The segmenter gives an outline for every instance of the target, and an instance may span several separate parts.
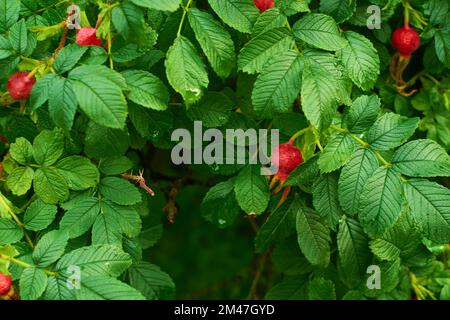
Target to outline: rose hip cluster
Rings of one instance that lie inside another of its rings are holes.
[[[13,99],[18,101],[27,100],[30,96],[33,87],[36,82],[36,79],[32,73],[21,71],[13,74],[8,80],[8,85],[7,85],[9,94]],[[91,27],[85,27],[78,30],[76,37],[76,43],[81,46],[102,46],[102,39],[96,36],[96,29]]]

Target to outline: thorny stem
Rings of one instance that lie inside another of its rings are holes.
[[[186,16],[187,13],[192,2],[192,0],[189,0],[186,6],[187,7],[183,7],[183,12],[182,16],[178,29],[177,33],[177,37],[180,37],[181,35],[182,30],[183,26]]]
[[[68,30],[67,23],[67,21],[62,22],[62,23],[64,26],[63,32],[58,46],[50,59],[50,60],[52,64],[56,57],[56,56],[58,53],[64,46],[66,42]],[[69,13],[68,18],[72,15],[70,14]]]

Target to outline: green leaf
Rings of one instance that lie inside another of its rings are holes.
[[[32,182],[35,175],[34,170],[29,167],[16,167],[8,176],[6,182],[9,189],[11,189],[12,193],[19,196],[26,194],[31,187]]]
[[[33,185],[36,193],[45,203],[51,204],[55,204],[61,201],[66,200],[69,194],[68,186],[65,177],[59,173],[58,169],[51,167],[42,167],[35,172]]]
[[[347,134],[338,132],[334,132],[331,137],[320,156],[318,160],[318,164],[322,173],[328,173],[334,171],[338,169],[347,163],[350,159],[356,147],[355,141]]]
[[[25,22],[26,21],[22,19],[11,27],[9,33],[9,40],[12,47],[17,53],[23,54],[26,52],[28,45],[28,38],[27,27]]]
[[[75,238],[80,236],[86,232],[91,227],[100,211],[100,207],[98,199],[92,198],[88,198],[78,202],[64,214],[60,222],[60,229],[65,230],[68,234],[70,238]]]
[[[238,69],[251,74],[261,72],[271,58],[294,48],[295,43],[289,31],[284,27],[282,28],[272,29],[250,40],[242,49],[238,58]]]
[[[120,226],[114,215],[108,213],[98,214],[93,225],[92,230],[92,245],[112,245],[120,247],[122,240],[122,231]]]
[[[391,169],[384,167],[379,167],[367,181],[361,194],[360,203],[359,216],[362,224],[366,232],[371,236],[376,236],[381,234],[393,226],[399,217],[401,212],[402,200],[402,184],[398,175]]]
[[[312,300],[336,300],[336,295],[334,283],[330,280],[327,280],[323,278],[316,278],[312,280],[311,280],[308,287],[308,291],[309,299]]]
[[[432,140],[415,140],[408,143],[399,148],[394,154],[392,160],[393,168],[397,171],[408,176],[423,177],[450,176],[450,157],[444,149],[439,144]]]
[[[20,1],[18,0],[0,0],[0,33],[3,33],[9,30],[19,18],[20,8]]]
[[[335,19],[337,23],[341,23],[349,19],[353,14],[356,10],[356,0],[320,0],[320,11],[331,16]]]
[[[63,254],[68,242],[68,237],[66,233],[62,231],[58,230],[54,230],[47,233],[39,240],[34,249],[33,254],[33,260],[37,266],[42,267],[47,267],[59,259]]]
[[[224,182],[219,183],[211,188],[209,190],[205,196],[201,204],[201,211],[202,215],[206,220],[211,222],[220,228],[224,228],[230,226],[234,223],[240,212],[239,206],[236,200],[234,192],[234,180],[231,179]]]
[[[322,50],[310,48],[305,48],[303,52],[308,61],[312,61],[322,66],[324,71],[328,73],[327,77],[331,85],[333,85],[336,91],[336,97],[335,97],[339,104],[351,105],[352,103],[351,95],[352,87],[352,83],[350,79],[347,75],[344,68],[339,60],[336,55]]]
[[[180,4],[180,0],[166,0],[162,1],[152,0],[131,0],[135,5],[144,7],[161,11],[167,11],[171,12],[175,11],[179,8]]]
[[[157,266],[144,261],[141,262],[132,266],[129,271],[130,283],[133,287],[140,291],[148,300],[157,300],[166,299],[171,298],[175,290],[175,285],[169,275],[164,272]]]
[[[299,186],[312,185],[315,180],[320,174],[320,169],[317,163],[318,157],[316,156],[306,161],[301,164],[295,169],[291,173],[285,182],[285,186]]]
[[[341,49],[347,45],[347,41],[340,35],[337,24],[332,17],[322,14],[313,13],[315,14],[309,14],[304,17],[295,23],[293,27],[294,36],[310,45],[324,50],[335,51]]]
[[[235,190],[236,198],[241,208],[248,214],[260,214],[264,212],[268,205],[270,196],[267,180],[261,174],[259,165],[249,165],[240,172],[235,181]]]
[[[37,200],[33,201],[27,209],[24,216],[24,227],[29,230],[35,231],[39,231],[47,228],[50,224],[55,218],[57,211],[57,207],[54,205],[44,203],[39,197]]]
[[[9,244],[7,245],[0,246],[0,254],[6,255],[6,256],[14,258],[20,254],[16,248],[12,245]],[[9,268],[15,266],[8,260],[0,259],[0,272],[7,274],[9,273]]]
[[[33,145],[33,152],[34,158],[38,164],[45,166],[49,166],[53,164],[60,158],[64,151],[64,135],[60,131],[56,130],[51,131],[47,130],[43,130],[34,140]]]
[[[450,300],[450,284],[446,284],[442,289],[440,295],[440,300]]]
[[[16,223],[9,219],[4,218],[0,218],[0,245],[2,245],[14,243],[18,242],[23,236],[23,231]]]
[[[143,10],[135,5],[131,2],[123,2],[118,6],[114,7],[112,11],[112,21],[119,34],[123,35],[125,38],[129,38],[137,34],[141,33],[145,25],[144,18]]]
[[[377,51],[369,40],[363,36],[355,32],[350,31],[346,31],[343,36],[348,40],[348,44],[339,52],[344,66],[350,79],[359,87],[364,90],[369,90],[373,88],[380,72],[380,60]]]
[[[338,178],[337,174],[326,174],[319,177],[314,183],[312,192],[313,196],[313,201],[314,207],[319,214],[326,223],[331,229],[335,230],[340,218],[343,214],[342,209],[339,203],[338,194]]]
[[[130,115],[130,119],[132,123],[138,132],[141,136],[150,140],[158,139],[166,134],[170,134],[172,130],[173,126],[173,115],[170,109],[164,112],[147,109],[134,104],[130,104],[129,107]]]
[[[104,197],[118,204],[123,205],[132,205],[142,201],[141,196],[139,191],[133,184],[128,181],[121,178],[113,177],[106,177],[101,180],[99,187],[100,191]]]
[[[85,151],[88,156],[92,158],[102,158],[119,156],[124,154],[128,150],[130,143],[130,138],[128,132],[121,130],[108,128],[97,124],[93,122],[90,122],[87,127],[84,143]]]
[[[145,297],[140,292],[126,284],[116,279],[103,276],[89,276],[81,278],[81,289],[76,292],[77,298],[79,300],[145,300]]]
[[[7,58],[11,56],[14,52],[8,39],[3,36],[0,36],[0,60],[6,59]]]
[[[370,289],[366,286],[362,286],[364,294],[369,297],[376,297],[380,295],[380,293],[384,292],[388,293],[395,289],[399,283],[400,279],[400,273],[403,272],[400,261],[400,259],[393,261],[385,261],[379,264],[380,270],[380,281],[382,285],[380,289]]]
[[[74,120],[77,109],[77,99],[71,82],[65,78],[59,77],[55,77],[51,83],[51,87],[49,90],[49,101],[48,108],[50,116],[54,122],[56,126],[60,127],[66,131],[70,131],[73,125]]]
[[[309,5],[312,0],[285,0],[278,3],[278,4],[280,8],[284,11],[286,15],[291,16],[297,14],[295,13],[304,12],[310,12]]]
[[[18,137],[15,142],[10,145],[10,147],[9,151],[12,158],[20,164],[25,165],[33,161],[33,151],[31,143],[26,139],[22,137]]]
[[[69,279],[66,278],[59,275],[58,277],[50,276],[48,278],[48,282],[47,287],[43,295],[43,300],[75,300],[75,290],[71,289],[71,288],[68,284]]]
[[[408,206],[404,204],[402,214],[394,226],[380,237],[371,241],[370,243],[370,247],[372,251],[379,259],[384,260],[393,261],[400,257],[407,257],[415,254],[417,247],[421,244],[422,235],[419,227],[412,216]]]
[[[202,125],[205,127],[210,127],[212,128],[221,126],[226,124],[230,117],[231,111],[236,103],[223,93],[219,92],[212,92],[208,91],[205,95],[200,102],[190,107],[187,111],[187,116],[193,121],[202,121]]]
[[[308,300],[308,284],[306,276],[286,276],[283,280],[272,287],[266,294],[265,299],[272,300]]]
[[[427,238],[438,243],[447,243],[450,239],[450,190],[434,182],[422,179],[410,179],[404,185],[404,191],[405,197],[411,209],[413,216],[423,229]]]
[[[360,206],[360,201],[362,192],[368,180],[379,166],[379,165],[376,155],[369,149],[361,148],[356,150],[351,159],[344,167],[341,172],[338,185],[339,200],[342,207],[346,212],[352,215],[356,215]]]
[[[363,95],[354,100],[352,104],[345,115],[344,121],[349,131],[357,134],[362,133],[370,128],[376,120],[380,111],[381,102],[377,95],[373,95],[369,96]]]
[[[367,136],[368,142],[372,147],[378,150],[388,150],[397,147],[405,142],[415,131],[419,123],[419,118],[408,118],[392,113],[386,113],[378,119],[370,129]]]
[[[124,128],[127,115],[127,106],[125,98],[122,92],[122,83],[123,79],[118,73],[111,71],[106,71],[104,66],[82,66],[76,68],[69,73],[69,78],[72,82],[74,91],[81,109],[95,122],[106,127],[119,129]]]
[[[89,48],[86,46],[80,46],[76,44],[71,44],[64,47],[59,51],[54,60],[53,67],[57,73],[61,74],[65,72],[70,71],[78,62],[87,50]]]
[[[182,95],[187,104],[191,104],[201,99],[204,89],[208,86],[209,82],[208,76],[205,65],[198,55],[197,50],[187,37],[180,36],[175,40],[173,45],[168,50],[165,64],[167,77],[171,85],[176,91]]]
[[[220,18],[220,19],[233,28],[241,32],[247,33],[251,33],[252,28],[259,14],[259,12],[252,0],[229,0],[225,1],[221,0],[208,0],[209,4],[215,12]]]
[[[321,130],[326,128],[331,124],[332,118],[336,115],[337,99],[336,101],[337,91],[336,83],[330,82],[330,73],[320,64],[310,59],[306,59],[304,64],[304,68],[302,78],[301,97],[302,95],[302,107],[306,117],[315,127]]]
[[[281,272],[285,275],[292,276],[310,273],[315,269],[301,253],[297,241],[295,240],[296,236],[294,237],[289,236],[276,245],[272,253],[272,259],[273,265],[275,270]]]
[[[26,268],[23,272],[20,279],[19,285],[20,291],[20,295],[21,299],[26,300],[36,300],[42,295],[46,288],[48,279],[46,273],[42,269],[36,268]]]
[[[265,11],[259,16],[254,25],[252,32],[252,36],[253,38],[272,29],[280,28],[286,26],[287,20],[286,16],[280,13],[279,9],[273,8]]]
[[[330,260],[330,243],[331,241],[329,228],[323,224],[319,215],[312,209],[306,207],[304,208],[299,208],[297,213],[296,226],[299,246],[302,252],[312,265],[327,266]]]
[[[42,78],[38,79],[34,86],[33,86],[30,98],[30,102],[31,110],[35,111],[46,103],[49,98],[50,93],[53,89],[52,86],[53,80],[57,78],[57,75],[51,73],[43,76]]]
[[[126,206],[121,206],[114,203],[110,201],[106,200],[102,207],[104,214],[113,216],[111,217],[118,222],[123,233],[130,238],[139,235],[142,226],[142,222],[139,215],[136,210],[132,207]]]
[[[66,179],[68,186],[71,190],[84,190],[88,188],[96,186],[97,182],[99,179],[99,173],[96,167],[89,159],[79,156],[71,156],[66,158],[61,159],[55,166]]]
[[[279,207],[273,211],[258,231],[254,242],[256,251],[261,253],[267,251],[274,241],[281,240],[290,234],[292,229],[293,224],[295,224],[297,212],[301,209],[301,202],[297,199],[291,202],[289,201],[285,202]]]
[[[199,10],[195,8],[191,8],[188,12],[188,16],[190,25],[194,31],[196,38],[212,67],[215,72],[222,78],[226,78],[230,75],[234,68],[236,59],[235,52],[234,43],[230,35],[219,22],[216,21],[211,14]]]
[[[436,54],[438,58],[441,62],[447,66],[450,66],[450,27],[446,26],[448,27],[441,29],[437,29],[435,33],[435,48]]]
[[[115,175],[123,173],[133,168],[133,162],[128,158],[124,156],[119,156],[121,157],[115,157],[102,159],[99,164],[99,169],[103,174],[108,175]]]
[[[83,276],[105,276],[118,277],[131,266],[131,257],[120,248],[116,246],[104,245],[99,245],[97,246],[92,246],[84,247],[74,250],[69,253],[64,255],[58,262],[56,268],[58,270],[63,271],[72,266],[78,266],[81,270]]]
[[[298,53],[294,51],[289,51],[277,55],[271,59],[267,66],[258,77],[255,83],[252,95],[252,99],[254,110],[260,117],[267,118],[272,118],[274,114],[289,111],[300,91],[301,87],[301,83],[302,61]]]
[[[339,273],[342,280],[346,285],[352,288],[356,287],[364,279],[366,271],[370,261],[370,254],[368,244],[368,240],[359,222],[350,218],[345,218],[340,221],[339,230],[337,236],[338,258]]]
[[[449,11],[449,4],[447,1],[443,0],[431,0],[424,4],[425,14],[430,16],[430,22],[433,24],[438,24],[442,23],[446,21],[446,15]]]
[[[148,72],[140,70],[129,70],[122,72],[122,74],[128,84],[129,92],[127,95],[128,99],[142,106],[156,110],[165,110],[168,108],[169,98],[169,94],[163,82],[159,78]]]

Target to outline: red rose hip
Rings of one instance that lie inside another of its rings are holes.
[[[274,0],[254,0],[254,3],[257,8],[258,8],[261,13],[269,9],[274,7]]]
[[[8,294],[11,288],[12,282],[11,276],[10,275],[6,275],[1,272],[0,273],[0,296],[4,296]]]
[[[416,51],[420,45],[420,37],[416,30],[412,28],[405,26],[407,27],[402,27],[397,29],[393,32],[391,41],[394,48],[398,50],[401,56],[406,57],[410,57],[412,52]]]
[[[290,173],[296,168],[303,162],[301,151],[298,147],[293,146],[293,142],[290,141],[275,147],[272,153],[272,164],[279,169],[275,176],[282,180],[282,181],[286,180]]]
[[[9,78],[7,87],[9,92],[10,96],[16,100],[24,100],[28,99],[31,93],[33,87],[36,82],[35,76],[28,76],[31,74],[27,72],[16,72]]]
[[[97,30],[95,28],[91,27],[84,27],[80,29],[79,29],[76,36],[76,43],[81,46],[101,46],[102,42],[101,38],[97,37],[96,34]]]

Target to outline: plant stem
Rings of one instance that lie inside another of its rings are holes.
[[[20,266],[24,268],[36,268],[36,266],[30,264],[24,261],[2,254],[0,254],[0,260],[5,260]],[[58,274],[59,273],[55,272],[45,269],[42,270],[48,275],[53,276],[57,276]]]
[[[38,9],[40,10],[35,11],[35,13],[37,13],[41,12],[46,11],[52,8],[67,2],[69,2],[69,0],[62,0],[57,3],[44,8]]]
[[[9,213],[12,218],[21,229],[23,229],[24,233],[24,235],[27,241],[31,248],[34,248],[34,245],[32,240],[28,233],[24,228],[24,224],[12,210],[10,210]],[[34,199],[34,195],[27,203]],[[22,208],[21,211],[23,210]]]
[[[256,292],[258,288],[259,281],[261,277],[265,267],[266,259],[267,261],[268,252],[265,252],[261,257],[258,265],[258,269],[257,269],[251,285],[250,291],[248,295],[247,300],[250,300],[255,298]]]
[[[182,29],[186,16],[187,13],[192,2],[192,0],[189,0],[186,6],[187,7],[183,7],[183,13],[179,26],[177,33],[177,38],[181,36]]]
[[[362,146],[362,147],[370,149],[375,154],[377,158],[381,163],[387,167],[391,167],[393,165],[385,159],[384,158],[379,151],[375,150],[371,147],[369,143],[366,142],[354,134],[350,132],[346,129],[333,125],[329,127],[341,133],[348,135]]]
[[[26,268],[33,268],[36,267],[32,265],[25,262],[3,254],[0,254],[0,259],[5,260],[20,266]]]
[[[293,135],[290,139],[290,140],[288,141],[293,142],[298,138],[305,134],[307,132],[311,130],[313,128],[310,126],[306,128],[305,128],[301,130],[300,130]]]
[[[50,60],[51,63],[53,63],[58,53],[65,45],[67,37],[68,30],[67,21],[63,21],[65,22],[60,23],[64,25],[64,27],[60,41],[58,46],[54,52]],[[69,16],[70,18],[70,15]]]

